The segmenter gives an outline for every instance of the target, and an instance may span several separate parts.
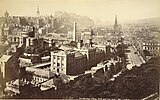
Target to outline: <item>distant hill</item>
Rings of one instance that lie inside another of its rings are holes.
[[[72,32],[73,28],[73,23],[76,22],[77,22],[77,28],[80,30],[82,30],[89,27],[94,26],[94,21],[88,17],[86,16],[81,16],[77,14],[73,13],[70,13],[58,11],[56,12],[55,13],[54,17],[61,26],[60,27],[59,31],[63,31],[66,32],[66,30],[71,30]]]
[[[140,24],[154,25],[156,25],[160,26],[160,17],[155,17],[155,18],[141,19],[135,21],[131,21],[131,23]]]

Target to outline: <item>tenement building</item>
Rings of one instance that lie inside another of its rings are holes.
[[[143,43],[143,50],[147,50],[152,54],[157,56],[160,55],[160,43]]]
[[[91,40],[89,40],[91,41],[83,46],[83,42],[81,41],[77,43],[77,48],[75,47],[69,47],[64,45],[61,47],[59,48],[62,50],[52,51],[51,54],[51,70],[57,72],[57,73],[61,73],[69,75],[76,75],[84,73],[85,71],[90,69],[95,66],[100,62],[105,60],[106,54],[107,52],[108,54],[107,48],[106,46],[102,46],[100,50],[99,47],[93,46]]]
[[[87,67],[85,67],[85,70],[87,70],[94,66],[98,65],[96,64],[98,63],[105,60],[105,55],[104,51],[97,48],[90,47],[86,48],[88,47],[84,47],[80,49],[75,49],[78,51],[82,53],[83,54],[87,55]]]
[[[85,70],[84,70],[87,65],[87,59],[86,55],[79,52],[78,51],[70,50],[62,51],[64,50],[60,50],[56,51],[52,51],[51,54],[51,71],[58,72],[56,73],[61,73],[69,75],[74,75],[84,73]]]
[[[12,54],[14,55],[3,55],[0,59],[0,73],[2,73],[2,76],[5,81],[9,81],[14,80],[18,78],[19,78],[19,61],[17,57],[16,58],[16,54]]]
[[[135,48],[136,48],[145,60],[147,60],[146,57],[146,56],[150,56],[148,55],[153,56],[160,56],[160,41],[156,40],[151,40],[143,38],[140,39],[138,38],[133,41],[134,43]],[[150,54],[145,54],[147,52]]]

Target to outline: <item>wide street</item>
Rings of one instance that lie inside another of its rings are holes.
[[[127,67],[128,69],[132,69],[132,67],[136,65],[137,66],[139,66],[143,63],[145,63],[144,59],[142,57],[139,53],[140,52],[137,52],[135,48],[133,46],[129,46],[128,49],[129,50],[131,51],[127,53],[126,53],[128,57],[128,62]]]
[[[127,50],[131,51],[126,53],[128,58],[127,61],[128,59],[127,66],[127,67],[130,71],[132,68],[132,67],[136,65],[137,66],[139,66],[143,63],[145,63],[144,59],[142,57],[137,51],[134,47],[135,46],[129,46]],[[115,80],[115,78],[121,74],[121,71],[115,75],[113,75],[113,77],[109,80],[113,81]]]

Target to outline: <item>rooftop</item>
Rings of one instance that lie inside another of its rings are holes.
[[[31,66],[31,67],[36,68],[46,66],[51,64],[51,62],[44,62],[46,63],[42,63]]]
[[[33,72],[34,72],[34,74],[39,76],[51,78],[52,77],[54,77],[55,73],[48,70],[37,68],[30,67],[26,67],[26,71]]]
[[[53,51],[51,52],[57,53],[63,55],[71,53],[74,53],[76,58],[77,57],[83,56],[84,55],[80,52],[75,50],[56,50],[58,51]]]
[[[46,34],[45,39],[47,39],[60,40],[64,41],[68,39],[67,38],[62,36],[63,35],[52,33],[51,33],[47,35]]]
[[[9,60],[11,56],[12,55],[3,55],[0,59],[0,61],[5,62]]]
[[[102,50],[98,48],[96,48],[96,52],[102,52]]]
[[[21,81],[23,80],[16,79],[12,84],[19,86],[26,84],[24,83],[26,82]]]
[[[51,79],[47,81],[41,84],[41,85],[45,85],[49,86],[54,85],[53,79]]]
[[[75,51],[75,57],[80,57],[84,55],[78,51]]]
[[[61,45],[59,49],[66,50],[70,50],[74,48],[73,46],[65,45]]]

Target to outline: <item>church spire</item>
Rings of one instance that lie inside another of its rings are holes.
[[[115,15],[115,25],[117,25],[117,15]]]
[[[37,16],[39,17],[40,16],[39,5],[37,8]]]
[[[118,15],[115,15],[115,19],[114,28],[114,33],[117,33],[119,29],[118,27],[117,16]]]
[[[9,14],[7,10],[6,11],[4,14],[6,19],[7,18],[9,17]]]

